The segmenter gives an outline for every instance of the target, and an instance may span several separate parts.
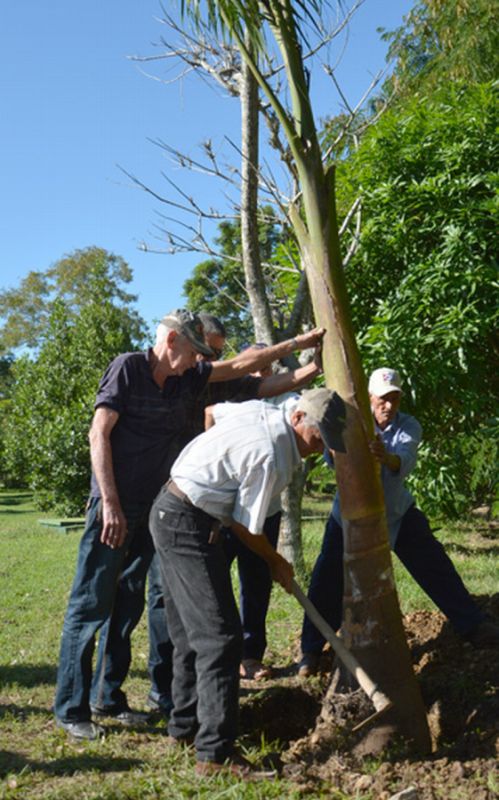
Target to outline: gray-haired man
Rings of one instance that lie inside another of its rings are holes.
[[[305,393],[288,419],[284,410],[253,401],[246,402],[188,445],[172,467],[171,477],[154,502],[150,517],[151,529],[161,566],[168,626],[174,646],[173,695],[174,708],[169,722],[169,734],[177,742],[195,741],[198,773],[209,774],[225,767],[241,778],[249,777],[251,769],[235,751],[234,744],[237,733],[239,671],[242,647],[241,623],[232,591],[229,568],[216,533],[219,522],[229,525],[247,546],[268,563],[273,578],[290,592],[293,567],[272,548],[262,531],[270,501],[286,487],[301,457],[323,450],[325,444],[332,449],[343,450],[344,404],[338,396],[326,389],[313,389]]]

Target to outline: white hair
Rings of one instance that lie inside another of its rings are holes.
[[[299,401],[294,406],[286,410],[288,422],[291,422],[291,417],[295,411],[301,411],[302,415],[301,422],[302,425],[307,428],[311,427],[319,429],[319,423],[313,416],[299,408]]]
[[[176,329],[174,327],[170,327],[166,326],[163,322],[160,322],[156,329],[156,337],[155,346],[160,345],[167,337],[169,332]]]

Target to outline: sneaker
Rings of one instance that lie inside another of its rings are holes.
[[[298,665],[298,676],[302,678],[307,678],[316,675],[319,670],[320,655],[313,653],[304,653],[301,660]]]
[[[248,680],[253,680],[257,681],[271,678],[272,674],[272,670],[270,666],[265,666],[260,660],[252,658],[248,658],[241,661],[239,673],[241,678]]]
[[[483,620],[468,634],[464,638],[471,643],[474,647],[478,649],[494,647],[499,647],[499,625],[490,620]]]
[[[118,711],[112,709],[98,708],[91,706],[92,716],[98,719],[108,719],[113,721],[116,723],[125,727],[139,727],[148,724],[150,718],[150,714],[131,710],[129,707]]]
[[[64,730],[72,738],[76,740],[86,740],[91,741],[96,740],[104,736],[105,731],[101,726],[96,724],[89,720],[87,721],[81,721],[67,722],[56,718],[56,726]]]
[[[152,693],[147,696],[146,704],[147,708],[154,712],[159,713],[168,718],[173,708],[173,703],[172,699],[164,696],[160,696],[156,697]]]
[[[220,773],[230,775],[240,780],[250,781],[271,780],[277,776],[276,770],[259,770],[252,765],[249,761],[239,754],[235,754],[222,763],[211,761],[197,761],[195,771],[198,776],[205,777],[216,775]]]

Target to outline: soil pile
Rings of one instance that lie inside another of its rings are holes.
[[[383,757],[361,757],[353,754],[350,740],[333,721],[342,717],[347,728],[370,713],[360,692],[339,696],[327,690],[331,682],[332,656],[324,654],[320,678],[304,681],[291,674],[291,670],[277,671],[273,679],[260,684],[243,681],[242,730],[263,730],[268,740],[278,740],[285,745],[279,754],[283,772],[300,786],[305,796],[378,800],[388,800],[404,790],[403,800],[489,800],[499,797],[499,652],[496,648],[477,650],[457,637],[440,613],[421,611],[404,617],[404,623],[415,669],[427,710],[433,745],[432,755],[420,760],[407,759],[392,752]],[[499,594],[482,602],[488,613],[499,619]]]

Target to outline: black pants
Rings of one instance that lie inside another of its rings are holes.
[[[166,615],[171,639],[174,645],[172,695],[174,706],[169,723],[168,732],[177,739],[194,737],[198,760],[223,762],[233,751],[238,725],[239,666],[242,652],[242,636],[240,620],[232,589],[228,564],[220,542],[214,544],[209,541],[214,521],[209,515],[171,494],[165,489],[158,496],[151,511],[150,524],[162,574]]]
[[[394,551],[414,579],[449,620],[459,635],[466,635],[486,617],[471,597],[442,545],[433,535],[426,516],[413,505],[403,516]],[[343,583],[343,535],[341,527],[331,514],[327,523],[320,553],[314,567],[308,592],[308,596],[316,608],[334,630],[339,630],[342,621]],[[305,615],[302,632],[302,652],[320,654],[326,640]]]

